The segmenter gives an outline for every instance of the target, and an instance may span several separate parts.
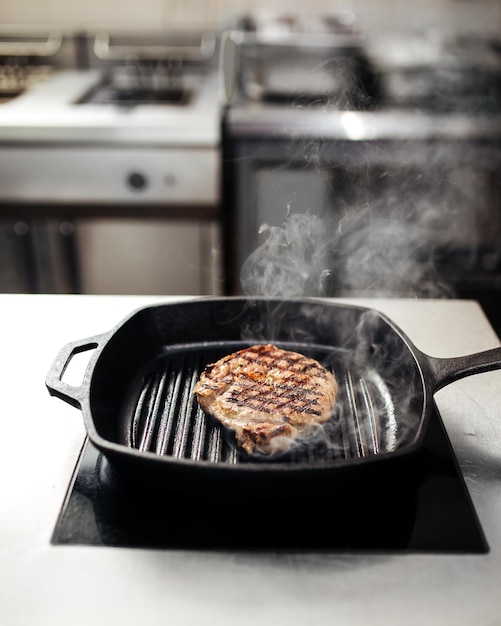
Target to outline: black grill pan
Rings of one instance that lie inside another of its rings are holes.
[[[465,376],[501,367],[501,348],[454,359],[437,359],[421,353],[385,315],[370,309],[313,299],[286,300],[261,298],[204,298],[146,307],[134,312],[108,333],[64,345],[45,379],[50,393],[81,409],[90,440],[126,478],[173,490],[228,494],[228,490],[240,495],[309,493],[341,482],[364,479],[375,472],[393,473],[419,453],[431,413],[434,392],[448,383]],[[241,453],[230,435],[198,407],[192,390],[204,366],[250,344],[268,342],[311,356],[333,371],[341,387],[332,421],[289,454],[272,461],[251,458]],[[93,350],[81,387],[72,387],[64,382],[64,372],[74,354]]]

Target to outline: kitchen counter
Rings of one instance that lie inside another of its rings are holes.
[[[473,376],[455,382],[436,393],[437,404],[490,548],[487,554],[321,552],[272,552],[165,550],[51,545],[51,538],[85,435],[80,411],[48,395],[44,379],[56,354],[65,343],[109,330],[137,307],[175,298],[116,296],[0,295],[2,360],[1,467],[2,485],[0,622],[9,626],[39,624],[135,624],[143,622],[195,625],[316,624],[429,625],[492,625],[501,623],[501,370]],[[424,352],[438,357],[457,356],[498,346],[500,342],[477,303],[470,301],[422,300],[354,300],[358,304],[374,306],[392,318]]]

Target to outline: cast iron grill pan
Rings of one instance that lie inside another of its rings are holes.
[[[454,359],[438,359],[421,353],[387,317],[371,309],[312,299],[234,298],[205,298],[147,307],[134,312],[108,333],[67,344],[60,351],[47,376],[46,383],[50,393],[81,409],[89,439],[126,478],[171,490],[222,493],[310,493],[341,481],[349,483],[379,473],[393,476],[419,452],[433,406],[433,393],[439,388],[462,377],[501,367],[501,348]],[[250,457],[240,451],[230,433],[198,407],[192,390],[205,365],[251,344],[268,342],[314,357],[335,374],[340,388],[333,419],[302,445],[275,460]],[[74,353],[93,350],[81,387],[72,387],[64,382],[64,372]]]

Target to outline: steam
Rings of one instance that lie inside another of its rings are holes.
[[[447,255],[457,250],[474,256],[478,239],[486,236],[488,209],[482,205],[486,180],[474,169],[465,167],[448,172],[438,169],[436,173],[414,166],[406,174],[403,167],[397,176],[381,169],[379,177],[386,180],[383,192],[378,194],[381,181],[374,180],[375,174],[365,180],[358,176],[353,178],[352,197],[331,198],[328,209],[314,211],[294,206],[290,199],[284,206],[284,222],[279,226],[262,224],[258,233],[266,238],[247,259],[241,268],[241,286],[245,295],[275,297],[330,296],[447,298],[455,295],[453,276],[448,274]],[[456,259],[452,271],[462,271]],[[471,264],[475,260],[473,256],[461,262]]]
[[[276,295],[288,298],[306,295],[317,295],[319,275],[328,260],[329,237],[322,221],[308,212],[303,214],[291,214],[283,227],[274,227],[264,224],[258,232],[267,234],[266,240],[248,259],[243,266],[241,276],[242,287],[245,295],[272,297]]]
[[[426,230],[418,225],[409,225],[397,220],[373,218],[370,209],[359,212],[354,219],[348,218],[341,220],[337,229],[332,232],[319,216],[309,213],[289,215],[281,228],[263,225],[260,231],[268,237],[248,258],[243,265],[241,273],[241,283],[244,294],[251,296],[282,297],[353,295],[361,296],[440,297],[453,296],[452,287],[446,283],[437,270],[433,250],[428,246]]]
[[[425,171],[417,177],[413,168],[400,182],[400,186],[389,185],[382,196],[362,201],[365,190],[358,189],[358,197],[348,205],[341,196],[328,212],[301,210],[290,202],[284,207],[285,221],[279,226],[263,224],[259,232],[265,239],[247,259],[241,270],[241,284],[245,295],[283,299],[273,311],[267,311],[252,329],[245,329],[247,334],[296,343],[306,351],[319,349],[320,328],[330,324],[332,337],[322,346],[330,345],[329,353],[318,354],[320,362],[334,372],[340,386],[340,394],[331,420],[310,429],[305,437],[290,443],[290,454],[302,458],[315,458],[316,449],[335,461],[376,455],[401,448],[413,442],[419,432],[423,408],[423,395],[420,377],[409,351],[396,331],[380,332],[383,324],[375,312],[369,310],[354,324],[355,318],[336,314],[329,320],[327,310],[315,318],[306,306],[299,306],[300,317],[289,321],[287,302],[304,296],[425,297],[446,298],[454,295],[453,287],[440,270],[437,260],[444,247],[465,237],[472,242],[478,227],[478,212],[467,211],[464,207],[476,207],[470,194],[480,192],[481,179],[472,171],[463,171],[465,188],[453,178]]]

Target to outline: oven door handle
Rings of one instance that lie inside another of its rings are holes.
[[[46,385],[50,395],[57,397],[77,408],[81,408],[83,399],[88,396],[88,389],[96,361],[101,349],[104,345],[109,337],[109,332],[68,343],[62,347],[54,360],[46,377]],[[84,372],[81,384],[77,386],[64,381],[64,376],[71,361],[75,355],[91,350],[95,351],[90,357]]]

